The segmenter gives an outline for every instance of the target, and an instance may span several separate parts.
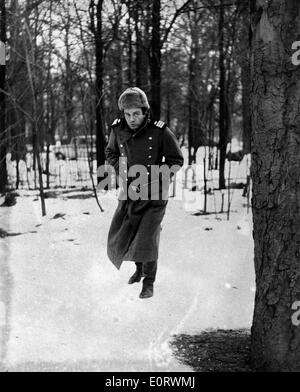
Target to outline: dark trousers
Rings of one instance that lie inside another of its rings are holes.
[[[145,283],[154,283],[156,278],[157,268],[157,260],[149,262],[135,262],[137,270],[143,273]]]

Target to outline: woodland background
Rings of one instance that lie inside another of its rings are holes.
[[[56,152],[55,159],[64,159],[69,157],[52,146],[59,145],[74,146],[74,141],[86,139],[90,173],[96,174],[91,161],[97,160],[97,167],[105,162],[104,150],[113,120],[118,116],[117,100],[122,91],[129,86],[139,86],[148,94],[154,119],[164,119],[189,152],[189,164],[195,163],[197,150],[201,146],[209,146],[209,167],[219,170],[219,188],[226,188],[224,168],[228,146],[233,137],[243,142],[242,150],[233,159],[241,160],[244,154],[250,152],[250,115],[249,98],[250,81],[249,42],[250,26],[249,5],[247,1],[207,0],[173,0],[109,1],[1,0],[1,40],[7,44],[6,88],[1,100],[1,174],[0,185],[3,190],[7,182],[17,189],[20,185],[19,161],[26,162],[27,171],[35,172],[35,186],[51,187],[51,152]],[[5,157],[8,151],[15,166],[15,177],[7,180]]]
[[[204,195],[229,188],[230,176],[226,179],[225,162],[239,161],[251,151],[251,175],[246,178],[248,197],[250,178],[252,182],[251,204],[253,217],[254,260],[256,282],[255,306],[251,335],[251,362],[253,369],[269,371],[300,371],[300,332],[298,323],[292,322],[298,314],[300,290],[299,256],[300,252],[300,135],[300,66],[292,60],[300,38],[300,0],[172,0],[110,1],[0,0],[0,194],[20,187],[39,190],[45,216],[44,189],[53,187],[53,170],[65,161],[80,169],[85,165],[96,196],[96,168],[106,162],[104,152],[112,121],[118,116],[117,99],[126,87],[136,85],[145,90],[151,102],[153,117],[167,122],[188,154],[188,167],[197,164],[197,151],[205,150],[204,167],[217,173],[218,189],[204,189]],[[238,151],[230,151],[234,140],[242,143]],[[29,181],[19,172],[24,165]],[[83,148],[77,146],[75,141],[84,140]],[[2,50],[6,44],[6,57]]]

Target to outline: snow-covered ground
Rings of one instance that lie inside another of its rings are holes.
[[[202,208],[202,197],[200,193],[179,190],[185,198],[170,199],[163,223],[157,279],[154,297],[146,300],[139,299],[141,284],[130,286],[126,283],[134,270],[134,263],[125,262],[119,272],[106,257],[106,242],[109,225],[117,203],[115,192],[99,193],[100,201],[105,211],[101,213],[91,192],[68,192],[46,200],[47,217],[41,218],[40,203],[34,192],[22,191],[15,207],[0,209],[0,266],[1,270],[0,285],[1,292],[0,313],[2,369],[29,371],[191,371],[191,369],[177,362],[168,343],[175,333],[198,333],[205,329],[220,328],[226,329],[249,328],[251,324],[255,289],[253,259],[252,220],[251,211],[247,212],[246,201],[240,189],[232,190],[230,197],[232,201],[230,220],[224,214],[219,214],[222,196],[218,191],[208,197],[210,215],[192,215]],[[232,178],[239,177],[238,170],[242,165],[236,165]],[[55,214],[66,214],[54,219]],[[225,210],[227,204],[225,191]]]
[[[57,187],[62,188],[90,186],[91,181],[90,178],[88,160],[83,158],[76,160],[57,160],[51,152],[49,169],[50,177],[50,187],[55,188]],[[208,159],[209,151],[208,147],[200,147],[197,152],[196,157],[197,164],[193,164],[191,169],[188,165],[188,149],[183,146],[182,151],[184,157],[185,165],[184,169],[179,176],[180,181],[186,178],[186,184],[190,189],[192,185],[197,185],[201,188],[203,185],[204,170],[203,166],[204,158],[206,159],[206,174],[208,183],[208,187],[218,187],[217,179],[218,175],[218,171],[208,171]],[[37,172],[33,172],[33,155],[28,153],[26,156],[26,164],[24,160],[19,161],[19,176],[20,180],[19,189],[35,189],[38,184]],[[234,162],[230,165],[227,161],[225,169],[227,179],[230,171],[230,182],[237,182],[243,180],[249,170],[250,162],[250,155],[244,157],[241,163]],[[16,161],[11,161],[11,154],[8,154],[7,161],[9,182],[13,188],[16,183]],[[232,140],[231,151],[234,152],[241,150],[241,144],[235,139]],[[93,169],[94,179],[96,183],[97,161],[93,161]],[[41,159],[44,172],[46,169],[46,155],[42,154]],[[217,151],[215,147],[212,157],[212,162],[215,162]],[[43,173],[44,187],[47,183],[47,175]]]

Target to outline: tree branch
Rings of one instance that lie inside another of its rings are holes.
[[[177,9],[167,29],[166,30],[164,35],[161,41],[161,48],[166,41],[171,30],[178,16],[185,11],[185,9],[189,4],[191,1],[192,0],[188,0],[178,9]]]

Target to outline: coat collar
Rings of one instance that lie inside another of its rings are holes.
[[[127,141],[131,138],[133,138],[137,136],[143,132],[146,128],[148,124],[150,124],[151,121],[149,117],[149,114],[147,114],[142,124],[137,130],[138,131],[133,132],[128,126],[125,119],[122,119],[121,126],[119,130],[119,134],[120,142],[123,143]]]

